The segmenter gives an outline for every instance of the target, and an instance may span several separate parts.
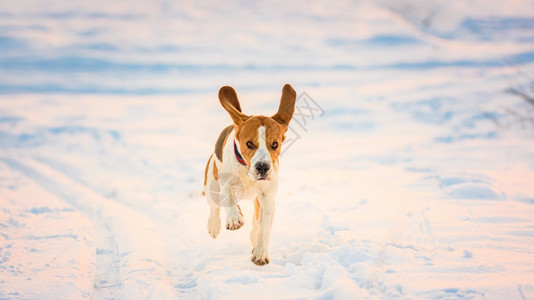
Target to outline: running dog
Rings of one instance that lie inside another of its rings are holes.
[[[275,211],[275,199],[278,187],[278,180],[279,158],[282,143],[295,109],[296,93],[290,84],[286,84],[283,88],[278,112],[271,117],[263,116],[250,116],[243,113],[235,90],[231,87],[225,86],[220,89],[218,96],[221,104],[233,120],[233,124],[223,129],[215,145],[214,153],[210,157],[205,168],[204,194],[210,207],[210,214],[207,225],[209,234],[215,239],[221,230],[220,207],[224,207],[226,214],[226,230],[238,230],[244,223],[243,215],[237,202],[242,198],[253,199],[255,210],[252,220],[253,226],[250,236],[253,248],[251,262],[261,266],[269,263],[268,248],[271,228]]]

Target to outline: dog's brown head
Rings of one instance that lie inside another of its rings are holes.
[[[282,94],[278,112],[271,117],[261,116],[250,116],[243,114],[235,91],[232,87],[226,86],[222,87],[219,92],[219,99],[222,105],[230,115],[234,123],[236,143],[239,143],[239,147],[241,154],[247,165],[250,177],[254,180],[270,180],[277,166],[277,162],[281,149],[281,145],[285,138],[285,135],[294,112],[296,99],[296,93],[290,84],[285,84],[282,90]]]

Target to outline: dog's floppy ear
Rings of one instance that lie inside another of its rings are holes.
[[[240,125],[250,117],[242,113],[239,101],[238,100],[237,95],[235,91],[232,87],[228,86],[223,86],[220,90],[218,96],[221,103],[223,107],[230,115],[236,125]]]
[[[290,84],[285,84],[282,90],[281,100],[278,111],[272,118],[287,129],[287,128],[292,117],[294,112],[296,99],[296,93]]]

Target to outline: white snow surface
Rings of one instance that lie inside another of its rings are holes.
[[[376,298],[443,299],[534,299],[534,1],[509,1],[262,1],[38,1],[4,0],[0,4],[0,299],[372,299]],[[251,263],[250,233],[253,204],[242,200],[245,225],[237,231],[224,230],[214,241],[206,230],[209,208],[202,195],[205,165],[220,131],[232,121],[216,99],[219,87],[230,84],[237,90],[244,113],[272,115],[277,109],[282,85],[290,82],[300,96],[280,164],[280,184],[270,246],[270,264],[260,267]]]

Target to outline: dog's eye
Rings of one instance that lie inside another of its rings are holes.
[[[275,150],[277,149],[279,144],[278,145],[278,141],[277,143],[276,141],[272,143],[271,147],[274,151]]]
[[[249,149],[254,150],[255,148],[255,147],[252,141],[247,141],[246,145]]]

